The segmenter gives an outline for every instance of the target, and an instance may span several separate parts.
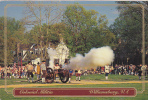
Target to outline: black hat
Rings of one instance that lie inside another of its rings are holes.
[[[45,60],[44,60],[41,62],[45,62]]]
[[[36,64],[41,64],[39,62]]]
[[[56,63],[54,64],[58,64],[60,63]]]
[[[30,61],[28,61],[28,64],[32,62]]]

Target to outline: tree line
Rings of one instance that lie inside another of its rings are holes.
[[[82,6],[76,3],[72,6],[68,6],[63,10],[57,7],[34,7],[30,6],[34,2],[27,2],[29,7],[26,7],[26,13],[24,19],[18,21],[13,18],[8,18],[7,29],[8,27],[8,62],[14,62],[15,58],[14,55],[17,58],[16,52],[22,50],[18,50],[18,45],[23,45],[27,47],[33,44],[37,44],[37,48],[46,48],[50,45],[57,46],[61,38],[70,50],[70,56],[75,56],[76,52],[85,55],[91,48],[95,47],[99,47],[108,45],[111,46],[115,53],[115,63],[122,64],[126,64],[130,63],[137,64],[141,63],[142,45],[142,13],[141,8],[136,8],[131,6],[127,7],[123,7],[119,6],[117,8],[120,14],[115,20],[115,21],[112,25],[108,26],[108,20],[106,15],[102,15],[98,12],[94,10],[87,10]],[[4,43],[3,33],[4,29],[4,17],[0,17],[0,55],[0,62],[4,62],[4,57],[3,53]],[[136,2],[138,1],[129,2],[131,1],[125,1],[123,2],[119,1],[118,4],[143,4],[147,9],[148,2],[146,1]],[[43,50],[39,56],[43,59],[47,59],[47,55],[43,55]],[[33,25],[30,31],[26,31],[26,25]],[[50,13],[54,10],[58,11],[53,18]],[[146,36],[146,51],[147,49],[147,26],[145,30]],[[145,21],[147,25],[147,11],[145,10]],[[37,57],[32,55],[32,57],[26,60],[31,60]],[[42,21],[46,16],[46,22]],[[43,10],[45,15],[43,17]],[[146,61],[147,59],[147,53],[146,55]]]

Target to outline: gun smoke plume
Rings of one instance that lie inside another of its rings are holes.
[[[50,57],[49,65],[50,63],[49,67],[53,69],[54,67],[54,57],[56,54],[56,50],[55,50],[51,48],[50,49],[50,44],[49,47],[47,51],[48,53],[49,58]]]
[[[86,56],[84,56],[80,54],[76,54],[76,57],[71,58],[70,61],[69,68],[73,69],[77,69],[92,68],[96,68],[98,66],[105,66],[107,64],[111,64],[113,62],[114,58],[114,53],[112,49],[108,46],[103,46],[105,47],[97,48],[92,48],[89,52],[84,55]]]

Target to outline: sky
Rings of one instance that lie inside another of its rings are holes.
[[[98,12],[100,13],[98,14],[105,15],[106,15],[109,22],[108,26],[112,24],[113,24],[114,20],[119,16],[119,12],[117,11],[116,6],[94,6],[96,7],[92,6],[84,6],[84,8],[86,8],[88,10],[93,9],[97,11]],[[24,7],[8,7],[7,10],[7,16],[15,18],[17,20],[19,20],[23,18],[24,16],[24,15],[23,11]],[[116,4],[115,1],[73,1],[75,0],[71,1],[64,1],[60,0],[58,1],[62,4],[75,4],[73,3],[78,2],[80,4]],[[24,4],[24,1],[1,1],[0,4],[0,17],[3,16],[4,16],[4,7],[8,4]],[[49,4],[52,2],[50,1],[43,1],[44,4]]]

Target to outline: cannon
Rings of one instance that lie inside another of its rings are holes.
[[[50,83],[54,82],[56,75],[58,75],[61,81],[61,82],[66,83],[69,79],[69,70],[65,69],[59,69],[55,71],[51,68],[47,68],[47,72],[45,77],[45,81],[46,83]]]

